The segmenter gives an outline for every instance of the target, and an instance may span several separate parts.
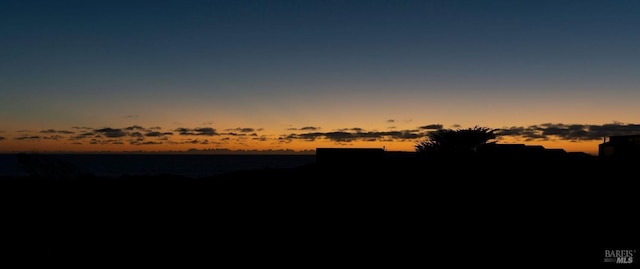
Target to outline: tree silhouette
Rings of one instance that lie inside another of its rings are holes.
[[[417,153],[432,156],[436,155],[440,156],[463,155],[468,155],[473,154],[478,146],[485,144],[496,138],[496,136],[493,129],[476,126],[472,128],[455,130],[449,129],[442,129],[429,133],[426,139],[417,143],[415,149]]]

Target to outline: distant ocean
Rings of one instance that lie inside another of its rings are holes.
[[[54,159],[70,164],[80,172],[102,177],[116,177],[124,175],[150,175],[169,174],[190,177],[200,177],[216,175],[235,171],[270,168],[292,168],[308,164],[315,163],[315,155],[235,155],[177,154],[41,154],[42,157]],[[20,166],[16,154],[0,154],[0,176],[29,176],[24,168]]]

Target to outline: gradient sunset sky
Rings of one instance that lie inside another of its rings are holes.
[[[597,154],[597,147],[606,136],[640,134],[640,0],[472,1],[446,0],[434,1],[192,1],[118,1],[18,0],[0,2],[0,152],[39,151],[154,151],[198,149],[268,150],[312,150],[319,147],[384,147],[388,150],[414,151],[414,145],[433,130],[481,127],[496,129],[500,143],[520,143]]]

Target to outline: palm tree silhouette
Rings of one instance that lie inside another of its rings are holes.
[[[451,129],[442,129],[429,133],[426,139],[415,144],[415,149],[417,153],[432,156],[466,156],[475,153],[478,146],[485,144],[496,138],[496,136],[493,129],[485,127],[476,126],[472,128],[455,130]]]

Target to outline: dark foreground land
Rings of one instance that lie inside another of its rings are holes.
[[[182,267],[196,261],[215,266],[231,261],[238,266],[253,264],[305,267],[310,266],[330,266],[437,267],[481,266],[518,268],[532,265],[550,267],[604,266],[613,268],[620,265],[603,263],[604,251],[610,249],[638,249],[638,174],[632,162],[602,160],[597,158],[533,160],[511,159],[490,160],[466,159],[431,160],[405,158],[377,162],[319,163],[288,169],[267,169],[235,172],[218,176],[194,179],[171,175],[141,176],[123,176],[119,178],[101,178],[88,175],[74,178],[3,178],[2,183],[5,233],[15,239],[4,243],[17,255],[27,254],[71,261],[85,256],[102,263],[129,257],[139,262],[177,263]]]

